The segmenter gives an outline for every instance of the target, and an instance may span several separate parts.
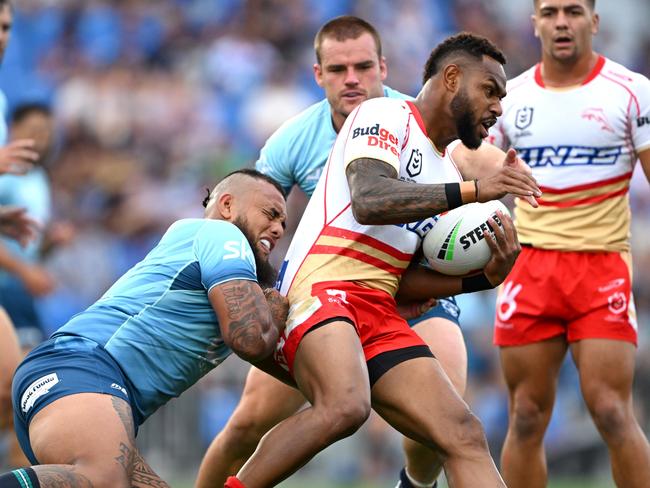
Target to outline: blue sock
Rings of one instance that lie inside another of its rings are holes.
[[[2,475],[0,475],[0,488],[39,488],[41,487],[36,474],[32,468],[21,468]]]
[[[416,487],[408,476],[406,472],[406,468],[405,467],[401,469],[399,477],[400,479],[398,484],[396,488],[419,488],[417,487]],[[437,486],[437,481],[435,481],[431,487],[432,488],[436,488]]]

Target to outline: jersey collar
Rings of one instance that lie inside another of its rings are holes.
[[[606,59],[603,55],[599,55],[596,63],[592,70],[582,83],[579,85],[581,86],[585,85],[592,81],[599,74],[603,67]],[[535,67],[534,76],[535,81],[541,88],[546,88],[541,72],[542,64],[540,61]]]

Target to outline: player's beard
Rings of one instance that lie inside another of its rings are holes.
[[[239,217],[233,220],[233,222],[242,232],[248,241],[253,252],[256,265],[256,272],[258,281],[261,287],[264,288],[274,287],[277,280],[277,272],[273,266],[269,263],[268,259],[261,254],[249,229],[247,220],[243,217]]]
[[[480,147],[482,140],[476,129],[476,125],[473,119],[471,105],[465,89],[462,87],[452,100],[450,106],[452,114],[454,118],[458,137],[467,148],[475,150]]]

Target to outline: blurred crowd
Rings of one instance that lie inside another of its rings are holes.
[[[507,75],[516,75],[537,61],[539,48],[527,18],[532,10],[532,0],[520,2],[467,0],[403,0],[399,2],[359,0],[113,0],[22,0],[16,4],[13,36],[0,71],[0,85],[12,108],[28,102],[46,103],[53,110],[56,135],[54,148],[45,164],[51,183],[53,200],[52,223],[64,221],[74,230],[64,244],[48,253],[42,264],[57,285],[39,299],[39,312],[48,333],[64,323],[71,315],[89,305],[130,266],[141,259],[175,218],[203,215],[201,203],[205,190],[231,170],[252,164],[263,142],[282,122],[323,96],[312,77],[313,35],[325,20],[344,13],[354,13],[373,23],[382,35],[389,68],[387,85],[413,95],[420,88],[421,68],[432,47],[449,34],[464,29],[487,35],[508,55]],[[507,425],[507,404],[500,378],[498,357],[491,343],[494,293],[464,297],[461,319],[469,347],[470,371],[469,402],[482,419],[497,453]],[[637,408],[646,432],[650,427],[650,274],[639,271],[650,269],[650,240],[644,236],[650,226],[650,190],[644,176],[636,174],[630,196],[634,215],[632,240],[635,263],[635,291],[640,327]],[[574,368],[570,365],[563,371],[555,416],[548,435],[549,461],[561,460],[567,451],[581,452],[600,443],[580,400]],[[622,2],[631,5],[615,18],[603,13],[603,32],[596,38],[598,50],[637,71],[650,75],[650,32],[629,27],[637,18],[648,18],[648,7],[639,2]],[[221,368],[199,386],[195,441],[205,446],[224,422],[236,402],[246,369],[241,361],[226,372]],[[358,435],[364,459],[349,468],[341,459],[332,470],[349,477],[380,477],[402,465],[396,439],[376,418]]]

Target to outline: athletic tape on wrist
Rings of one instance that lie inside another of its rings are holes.
[[[460,183],[446,183],[445,186],[445,190],[448,207],[449,210],[456,208],[463,205],[461,194]]]
[[[462,293],[468,293],[486,290],[494,288],[494,287],[490,282],[484,272],[474,276],[466,277],[462,278]]]

